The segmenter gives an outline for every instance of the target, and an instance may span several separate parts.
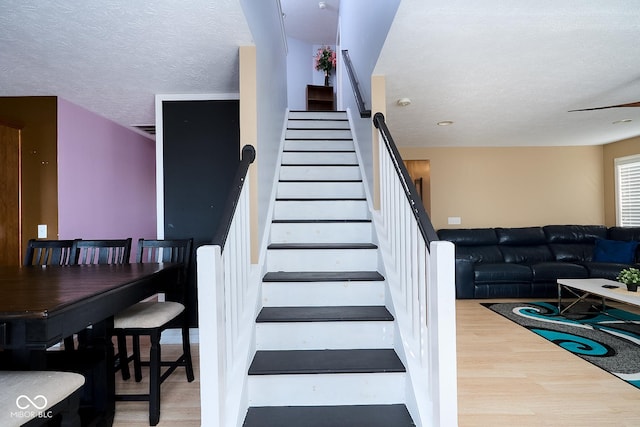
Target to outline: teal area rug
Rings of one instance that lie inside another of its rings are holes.
[[[522,326],[640,389],[640,316],[620,309],[608,308],[606,314],[596,311],[582,313],[578,315],[573,314],[559,315],[557,305],[545,302],[517,303],[483,303],[482,305]]]

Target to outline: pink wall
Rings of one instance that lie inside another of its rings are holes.
[[[58,97],[58,183],[59,239],[85,238],[90,239],[133,238],[132,254],[135,252],[137,238],[156,238],[155,142],[126,128]]]

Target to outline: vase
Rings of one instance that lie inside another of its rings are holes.
[[[631,292],[637,292],[638,284],[639,283],[627,283],[626,286],[627,286],[627,290]]]
[[[329,86],[329,84],[330,76],[329,71],[325,71],[324,87],[325,86]]]

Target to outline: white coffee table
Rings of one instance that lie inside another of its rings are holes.
[[[611,280],[599,278],[590,278],[588,279],[558,279],[558,308],[559,314],[563,314],[578,303],[585,300],[590,297],[599,297],[601,300],[601,311],[605,311],[606,307],[606,300],[608,299],[629,304],[636,306],[640,306],[640,292],[629,292],[624,284]],[[563,309],[561,306],[563,289],[565,289],[573,294],[577,299]],[[575,292],[575,290],[583,291],[582,294]]]

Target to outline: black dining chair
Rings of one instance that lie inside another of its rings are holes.
[[[27,244],[25,256],[23,263],[24,266],[41,265],[68,265],[73,263],[74,259],[72,254],[72,250],[75,240],[44,240],[30,239]]]
[[[128,238],[126,239],[85,240],[77,240],[75,244],[75,250],[73,264],[85,265],[96,264],[128,264],[130,258],[132,239]]]
[[[141,366],[149,366],[150,384],[149,393],[140,395],[124,394],[116,395],[116,399],[122,401],[136,401],[145,400],[149,401],[149,424],[155,426],[160,420],[160,387],[164,380],[179,367],[185,367],[188,382],[192,382],[194,378],[190,346],[186,288],[187,280],[190,269],[191,254],[193,243],[192,239],[168,240],[151,240],[139,239],[136,261],[142,263],[172,262],[182,264],[178,281],[164,285],[165,301],[142,301],[117,314],[114,319],[114,334],[117,338],[119,367],[124,380],[130,377],[128,363],[133,360],[135,381],[142,381]],[[170,361],[162,360],[160,342],[162,332],[169,327],[181,328],[183,352],[179,359]],[[140,336],[148,336],[151,342],[149,360],[142,362],[140,354]],[[127,355],[126,340],[129,335],[132,339],[133,355]],[[167,367],[166,372],[161,372],[163,367]]]
[[[78,240],[45,240],[29,239],[27,246],[25,256],[23,263],[24,266],[36,266],[69,265],[74,263],[75,259],[74,253],[76,244]],[[73,337],[68,337],[64,339],[65,347],[68,350],[73,349]]]
[[[103,264],[129,264],[132,241],[131,237],[126,239],[113,239],[91,240],[78,239],[74,243],[72,251],[73,260],[72,264],[82,265]],[[73,337],[64,338],[65,350],[72,350],[74,347]],[[87,339],[86,333],[87,329],[78,333],[78,338],[79,346],[84,344]]]

